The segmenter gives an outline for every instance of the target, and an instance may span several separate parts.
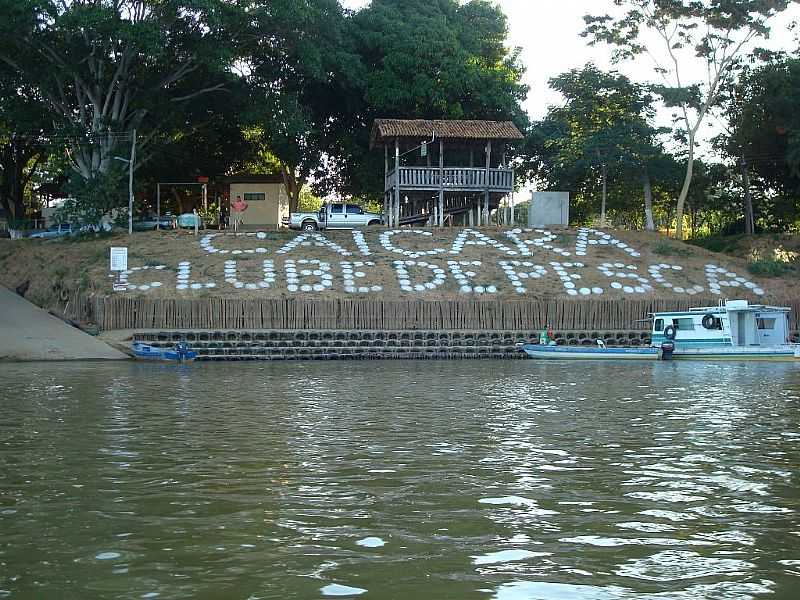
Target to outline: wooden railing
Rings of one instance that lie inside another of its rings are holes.
[[[402,188],[411,189],[439,189],[441,179],[441,186],[447,190],[473,190],[482,191],[488,189],[492,191],[512,191],[514,183],[514,175],[512,169],[491,169],[487,170],[483,168],[459,168],[449,167],[442,170],[435,167],[401,167],[399,171],[399,183]],[[395,173],[393,169],[386,177],[386,190],[390,189],[395,181]]]

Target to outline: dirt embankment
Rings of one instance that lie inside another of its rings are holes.
[[[191,232],[171,231],[137,233],[131,238],[124,234],[76,240],[0,240],[0,283],[11,289],[22,286],[28,299],[44,308],[61,308],[77,291],[85,294],[185,298],[222,297],[380,297],[437,300],[456,297],[525,299],[580,298],[674,297],[693,294],[767,301],[796,297],[800,289],[794,272],[751,274],[747,265],[753,254],[736,245],[733,254],[722,254],[646,232],[554,230],[550,233],[510,228],[407,230],[396,232],[373,228],[361,232],[338,231],[303,237],[296,232],[254,232],[236,236],[208,230],[196,237]],[[109,272],[109,247],[128,246],[130,271],[121,279]],[[797,238],[784,238],[780,244],[791,252],[800,247]]]

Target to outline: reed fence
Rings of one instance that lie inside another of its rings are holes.
[[[712,306],[718,304],[718,298],[639,299],[531,300],[454,299],[437,301],[372,299],[312,299],[290,298],[260,299],[209,298],[201,299],[153,299],[137,297],[111,296],[88,297],[77,294],[70,301],[66,313],[72,319],[95,322],[103,329],[277,329],[390,330],[524,330],[549,325],[557,330],[644,330],[650,326],[643,319],[653,312],[687,309],[691,306]],[[800,329],[800,300],[772,300],[771,304],[791,307],[790,329]]]

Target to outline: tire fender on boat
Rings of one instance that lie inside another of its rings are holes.
[[[706,329],[715,329],[715,319],[714,315],[710,313],[706,313],[702,319],[702,326]]]
[[[670,340],[674,340],[676,335],[676,329],[674,325],[668,325],[664,330],[664,335],[666,339]]]

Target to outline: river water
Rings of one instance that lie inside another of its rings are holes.
[[[191,598],[226,599],[358,597],[368,599],[720,599],[800,597],[800,366],[791,364],[591,363],[528,361],[247,363],[171,365],[82,363],[0,365],[0,598]]]

